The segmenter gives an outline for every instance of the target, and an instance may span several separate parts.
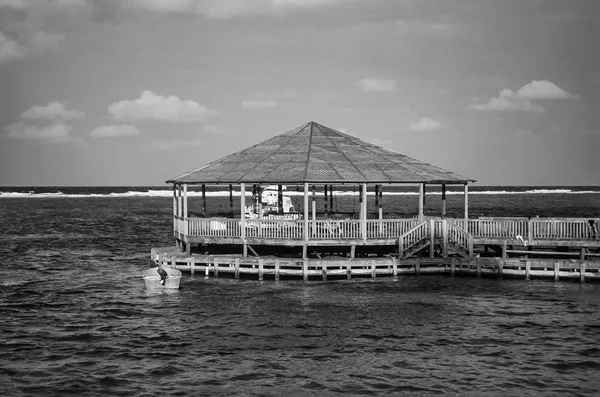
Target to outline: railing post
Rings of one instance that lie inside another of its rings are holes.
[[[529,219],[528,222],[528,239],[527,237],[528,243],[532,241],[534,236],[533,226],[533,222],[534,223],[532,219]]]
[[[442,225],[443,245],[443,258],[447,258],[448,254],[448,224],[446,219],[442,219]]]
[[[430,226],[430,258],[434,258],[435,235],[435,222],[437,222],[433,219],[432,218],[429,222]]]

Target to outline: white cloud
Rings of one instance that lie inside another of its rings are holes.
[[[22,0],[0,0],[0,7],[6,7],[15,9],[19,9],[19,10],[27,8],[29,5],[28,1]]]
[[[41,140],[53,143],[80,141],[71,136],[72,126],[60,123],[50,125],[45,127],[25,125],[22,121],[20,121],[5,128],[8,133],[8,137],[13,139],[28,140]]]
[[[364,78],[358,82],[359,88],[364,91],[371,92],[387,92],[394,91],[396,86],[395,80],[391,79]]]
[[[211,133],[217,132],[219,129],[219,125],[205,125],[203,128],[204,131]]]
[[[84,112],[69,110],[67,110],[64,104],[54,101],[45,106],[34,106],[22,113],[22,117],[26,119],[37,120],[59,120],[80,119],[84,117]]]
[[[247,109],[257,109],[270,108],[277,107],[277,102],[273,99],[269,99],[271,100],[243,100],[242,103],[242,108]]]
[[[0,63],[4,63],[25,57],[25,51],[24,47],[19,44],[5,35],[0,31]]]
[[[486,103],[472,104],[467,107],[470,109],[480,111],[514,111],[537,112],[545,112],[544,107],[532,101],[543,100],[576,99],[579,95],[569,93],[552,82],[543,80],[539,81],[533,81],[519,88],[515,93],[510,89],[504,89],[500,91],[498,97],[493,97]]]
[[[546,112],[539,104],[532,103],[529,99],[520,97],[511,90],[509,89],[500,90],[499,96],[491,98],[487,103],[475,104],[469,105],[468,108],[473,110],[480,111],[514,111],[537,112]]]
[[[137,135],[141,132],[134,126],[132,125],[111,125],[105,126],[98,127],[89,133],[93,137],[99,138],[122,137],[128,137]]]
[[[558,99],[573,99],[578,98],[578,95],[569,93],[552,82],[543,80],[539,81],[534,81],[525,85],[516,91],[517,96],[531,100]]]
[[[423,117],[418,121],[409,125],[409,129],[412,131],[432,131],[441,128],[441,124],[438,120],[428,117]]]
[[[121,121],[139,121],[143,120],[162,121],[185,122],[203,121],[208,117],[216,113],[216,112],[192,100],[183,100],[175,96],[162,96],[147,90],[143,92],[139,98],[134,100],[126,100],[113,103],[108,107],[108,111],[114,119]]]
[[[194,146],[198,146],[202,144],[202,141],[198,139],[189,141],[187,140],[167,140],[161,139],[159,140],[155,140],[150,143],[150,147],[156,150],[165,150],[163,151],[176,150]]]
[[[54,48],[58,47],[60,43],[64,40],[64,35],[60,34],[56,34],[48,33],[43,31],[39,31],[34,34],[33,40],[33,44],[41,49]]]
[[[330,6],[340,3],[347,2],[356,0],[255,0],[251,1],[245,0],[140,0],[129,0],[130,4],[137,7],[159,12],[182,13],[192,13],[204,15],[210,18],[221,19],[259,15],[283,15],[291,11],[298,9],[309,9]]]

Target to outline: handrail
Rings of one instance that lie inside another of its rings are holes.
[[[429,229],[429,221],[423,221],[399,237],[398,241],[399,247],[399,253],[401,257],[404,257],[404,252],[411,248],[415,245],[424,240],[428,238],[430,230]]]
[[[449,220],[446,220],[448,226],[447,231],[447,238],[449,242],[456,242],[459,247],[467,250],[469,257],[472,257],[473,251],[473,236],[455,223]]]

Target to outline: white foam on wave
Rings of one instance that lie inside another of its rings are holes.
[[[60,191],[48,193],[35,193],[34,191],[24,192],[0,192],[0,198],[116,198],[139,197],[173,197],[173,190],[149,190],[147,191],[138,191],[116,192],[104,194],[91,193],[89,194],[66,194]],[[493,190],[481,191],[473,190],[469,191],[469,195],[513,195],[517,194],[521,195],[526,194],[600,194],[600,190],[596,191],[590,190],[574,191],[570,189],[534,189],[530,190],[519,191],[503,190]],[[387,191],[384,189],[383,195],[396,196],[415,196],[419,194],[418,192],[399,192]],[[230,195],[229,190],[206,192],[206,197],[225,197]],[[358,190],[354,191],[334,191],[334,196],[354,196],[358,195]],[[288,190],[285,194],[291,196],[303,196],[303,191],[292,191]],[[198,191],[188,191],[188,197],[202,197],[202,192]],[[446,195],[464,195],[463,190],[459,191],[447,191]],[[427,191],[426,195],[442,195],[441,191]],[[240,196],[240,191],[233,191],[232,195],[236,197]],[[317,196],[323,196],[323,191],[316,191]],[[371,191],[366,194],[372,197],[375,192]],[[246,196],[252,195],[248,190]],[[308,194],[312,197],[312,191]]]

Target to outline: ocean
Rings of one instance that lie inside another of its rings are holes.
[[[0,187],[0,396],[58,395],[97,396],[316,396],[447,395],[470,396],[593,396],[600,390],[600,284],[542,280],[488,279],[426,275],[311,282],[220,278],[184,273],[179,291],[153,292],[145,290],[141,271],[152,266],[150,248],[172,245],[172,191],[166,186],[153,187]],[[470,216],[600,217],[600,187],[547,187],[472,186],[469,195]],[[383,207],[387,217],[415,216],[418,196],[415,188],[384,188]],[[226,186],[207,189],[207,216],[226,216],[229,212],[229,194]],[[340,210],[354,210],[358,206],[352,186],[335,194],[334,206]],[[447,207],[449,215],[462,216],[463,190],[449,190]],[[440,190],[427,189],[425,214],[440,215]],[[203,205],[198,189],[191,189],[190,212],[201,212]],[[287,187],[296,207],[302,204],[301,194],[296,187]],[[239,207],[239,194],[234,197],[234,209]],[[323,196],[317,196],[318,206],[324,206]]]

